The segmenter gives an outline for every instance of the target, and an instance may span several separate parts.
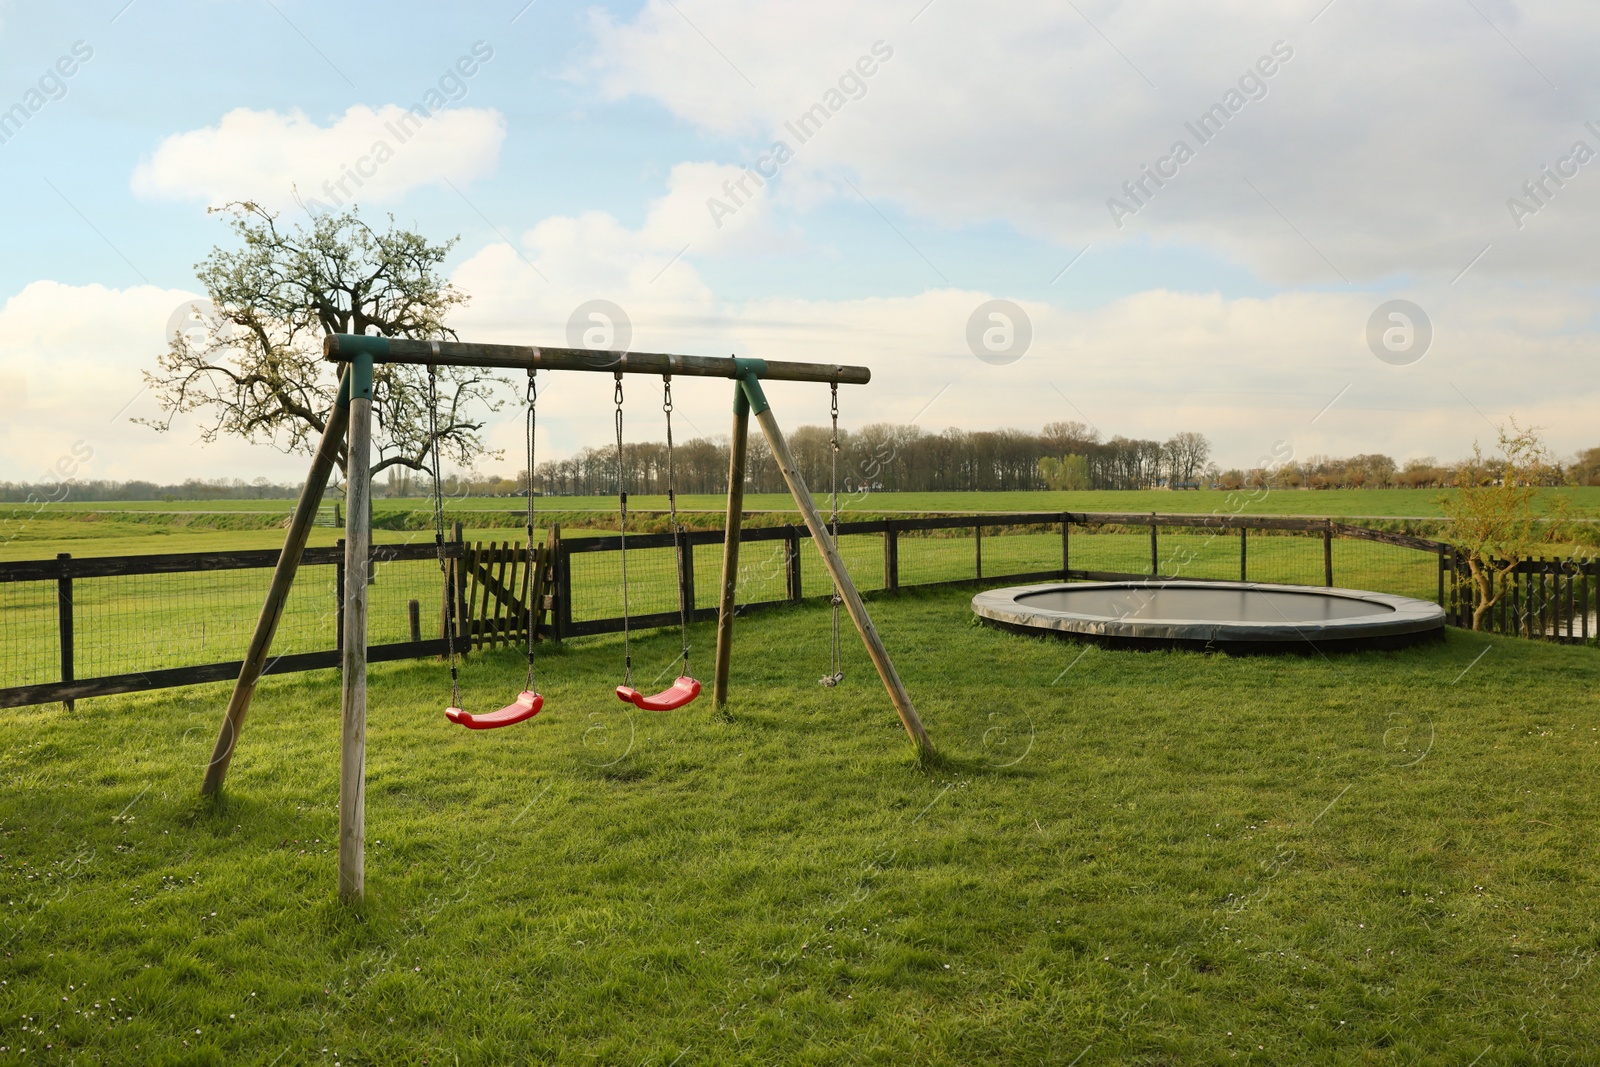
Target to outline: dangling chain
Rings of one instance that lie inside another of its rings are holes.
[[[674,407],[671,388],[671,375],[663,375],[663,409],[666,425],[667,494],[669,503],[670,525],[674,535],[679,577],[679,595],[682,671],[685,676],[692,676],[689,663],[689,612],[691,607],[683,595],[686,589],[684,577],[686,530],[679,524],[676,511],[672,416]]]
[[[527,656],[526,689],[535,693],[535,629],[536,609],[533,592],[541,587],[536,578],[537,559],[534,540],[534,486],[536,451],[536,369],[530,368],[527,373],[526,409],[527,413],[527,480],[525,488],[527,495],[527,548],[526,565],[527,599],[526,606]]]
[[[838,431],[838,382],[831,382],[831,418],[832,422],[831,455],[830,517],[831,533],[836,551],[838,547],[838,462],[840,450]],[[841,661],[840,622],[840,609],[842,598],[836,582],[831,599],[832,614],[831,627],[831,669],[829,674],[819,681],[826,687],[836,686],[843,678]]]
[[[625,685],[632,686],[629,620],[628,587],[626,560],[627,495],[624,488],[623,432],[623,374],[619,371],[615,373],[616,382],[614,391],[619,507],[619,545],[624,643],[625,649]]]
[[[428,365],[429,442],[431,448],[435,536],[438,561],[445,579],[445,627],[452,692],[452,707],[461,708],[461,701],[454,640],[456,625],[457,592],[445,557],[445,526],[441,479],[438,427],[438,391],[435,365]]]

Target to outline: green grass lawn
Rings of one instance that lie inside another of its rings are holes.
[[[1600,818],[1600,664],[1592,650],[1462,634],[1405,652],[1272,659],[1094,650],[969,626],[968,591],[877,598],[873,612],[942,755],[921,768],[857,645],[847,645],[845,685],[825,691],[827,608],[818,604],[751,615],[739,622],[732,714],[719,717],[702,701],[672,715],[631,714],[608,693],[621,674],[618,640],[575,642],[541,661],[548,710],[521,728],[470,734],[443,721],[448,682],[437,663],[373,669],[367,771],[368,900],[348,909],[334,899],[339,687],[332,671],[265,681],[219,805],[195,797],[228,687],[214,686],[0,712],[0,865],[5,876],[0,999],[0,1062],[285,1064],[1226,1063],[1518,1064],[1595,1062],[1600,1037],[1595,821]],[[515,654],[476,656],[464,674],[469,709],[505,702],[522,683]],[[675,635],[658,632],[634,644],[641,680],[671,674]],[[698,667],[708,666],[712,627],[698,626]]]

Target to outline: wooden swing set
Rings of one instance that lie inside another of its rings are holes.
[[[211,796],[221,789],[341,443],[347,444],[346,495],[345,594],[342,606],[342,720],[338,891],[344,900],[360,899],[364,890],[364,777],[367,693],[367,596],[370,548],[371,445],[374,364],[411,364],[429,368],[431,420],[436,414],[435,375],[438,366],[520,369],[528,373],[529,556],[532,560],[535,373],[541,369],[614,374],[623,560],[622,591],[626,619],[626,493],[622,491],[622,381],[628,373],[663,377],[670,448],[671,378],[709,376],[735,382],[724,549],[713,679],[713,702],[720,709],[728,699],[749,422],[753,412],[834,584],[834,672],[821,680],[827,686],[839,681],[837,607],[847,610],[910,739],[921,754],[932,754],[931,742],[838,552],[837,544],[814,502],[762,389],[762,380],[828,383],[833,387],[836,428],[838,384],[867,384],[871,372],[865,367],[713,357],[429,341],[342,334],[325,338],[324,359],[341,365],[340,387],[291,520],[263,607],[231,697],[200,792]],[[454,623],[446,618],[453,698],[445,717],[475,730],[507,726],[533,717],[543,704],[534,680],[532,601],[529,597],[527,686],[509,706],[481,716],[461,709],[453,643]],[[688,666],[687,605],[679,605],[683,621],[682,675],[664,692],[648,696],[632,688],[631,659],[625,650],[625,685],[617,687],[617,698],[648,710],[669,710],[690,703],[701,691]],[[443,564],[444,543],[436,426],[432,426],[435,533]],[[669,500],[677,533],[675,492],[669,478]]]

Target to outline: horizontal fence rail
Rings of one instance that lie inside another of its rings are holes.
[[[1327,520],[1256,516],[1041,512],[839,522],[838,546],[860,590],[884,592],[951,585],[1176,578],[1367,589],[1431,600],[1444,606],[1449,623],[1505,634],[1575,643],[1600,638],[1600,561],[1527,559],[1495,571],[1491,608],[1479,614],[1484,595],[1462,556],[1442,542]],[[21,706],[235,678],[278,551],[265,550],[0,562],[0,707]],[[536,636],[560,640],[622,631],[621,538],[615,534],[565,538],[554,526],[530,559],[526,543],[461,543],[459,526],[446,544],[444,575],[433,544],[374,546],[369,659],[379,661],[444,655],[444,627],[453,624],[457,650],[521,645],[531,614]],[[631,628],[676,626],[683,608],[697,622],[716,617],[723,531],[686,530],[627,536]],[[343,547],[306,549],[266,670],[270,675],[338,666],[338,608],[344,595]],[[832,581],[803,543],[811,537],[805,526],[744,528],[738,585],[741,612],[829,596]]]

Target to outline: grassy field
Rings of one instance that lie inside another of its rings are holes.
[[[66,550],[80,556],[277,548],[282,544],[282,526],[292,508],[292,501],[240,501],[66,502],[38,508],[15,504],[0,523],[0,561],[41,558]],[[1342,490],[1313,492],[1273,491],[1244,503],[1220,491],[1050,493],[880,493],[844,499],[842,505],[845,521],[901,514],[1061,511],[1204,513],[1399,518],[1440,516],[1439,490]],[[450,515],[465,524],[468,540],[514,539],[521,505],[517,499],[474,499],[450,502]],[[374,539],[383,543],[428,541],[431,537],[431,503],[423,498],[376,500]],[[601,496],[540,499],[541,525],[561,520],[574,537],[614,529],[614,498]],[[701,525],[720,528],[724,499],[710,494],[680,497],[680,506]],[[785,522],[797,519],[787,495],[756,494],[746,497],[746,507]],[[668,504],[664,497],[635,496],[629,504],[644,526],[659,526]],[[1551,491],[1546,497],[1567,496],[1580,514],[1600,514],[1600,488]],[[311,544],[330,546],[342,535],[338,528],[322,526],[313,529]],[[386,523],[410,529],[385,528]]]
[[[1274,490],[1268,491],[1162,491],[878,493],[841,497],[842,506],[849,512],[877,515],[896,513],[965,513],[1061,511],[1284,515],[1327,517],[1442,517],[1439,500],[1455,490],[1372,489],[1313,491]],[[615,510],[615,499],[607,496],[542,498],[537,507],[567,510]],[[1600,510],[1600,486],[1545,491],[1547,501],[1563,495],[1578,509]],[[748,494],[745,499],[746,509],[793,512],[793,502],[787,494]],[[679,508],[720,512],[726,504],[720,495],[685,495],[679,496]],[[475,508],[517,510],[518,500],[467,500],[451,506],[462,511]],[[630,507],[639,510],[667,510],[666,497],[630,496]],[[427,509],[426,499],[377,501],[377,509]],[[812,489],[826,506],[819,486]]]
[[[670,715],[631,715],[608,694],[621,672],[618,641],[579,642],[542,660],[547,711],[525,727],[474,735],[442,720],[448,682],[434,663],[373,669],[368,758],[368,901],[350,910],[334,902],[338,724],[332,671],[265,682],[220,805],[194,797],[227,688],[216,686],[5,712],[0,718],[4,967],[0,969],[0,1062],[231,1064],[678,1063],[1477,1064],[1593,1063],[1600,1040],[1595,820],[1600,819],[1600,664],[1591,650],[1464,635],[1405,652],[1280,659],[1092,650],[971,627],[965,591],[879,599],[873,610],[942,755],[920,768],[863,656],[849,645],[842,688],[815,686],[827,663],[825,607],[784,608],[741,621],[731,714],[718,717],[702,702]],[[503,703],[522,682],[516,655],[476,656],[464,673],[469,708]],[[664,633],[636,642],[642,676],[671,672],[675,641]],[[695,630],[703,665],[713,634]]]
[[[74,584],[75,676],[83,678],[242,659],[270,579],[270,568],[79,579]],[[56,585],[53,581],[0,584],[0,687],[59,680]],[[1334,581],[1349,587],[1434,599],[1438,593],[1437,560],[1427,553],[1362,541],[1334,542]],[[369,632],[373,643],[401,642],[409,636],[408,600],[423,606],[424,634],[435,637],[442,582],[436,562],[424,560],[380,564],[369,595]],[[309,565],[301,570],[279,626],[275,649],[288,654],[333,648],[337,621],[334,567]],[[977,578],[977,544],[968,531],[966,536],[902,537],[899,542],[899,578],[905,586]],[[1172,529],[1161,534],[1161,572],[1192,578],[1239,578],[1238,536]],[[1249,576],[1258,581],[1321,586],[1324,580],[1321,539],[1289,536],[1257,536],[1250,539]],[[993,529],[983,538],[983,574],[989,578],[1054,571],[1061,566],[1062,540],[1057,532],[1017,532],[998,537]],[[573,620],[613,618],[622,614],[619,557],[614,551],[572,555]],[[1151,560],[1147,534],[1079,530],[1071,538],[1073,566],[1089,570],[1147,574]],[[636,549],[629,551],[630,607],[637,615],[677,610],[676,560],[672,549]],[[787,567],[782,541],[748,543],[741,554],[740,600],[750,603],[785,599]],[[856,583],[868,591],[884,585],[882,537],[875,535],[844,535],[840,547]],[[714,608],[720,581],[720,551],[703,547],[694,554],[697,607]],[[824,597],[832,587],[811,546],[804,546],[801,555],[802,589],[806,596]],[[504,539],[517,531],[499,530],[484,533]]]

